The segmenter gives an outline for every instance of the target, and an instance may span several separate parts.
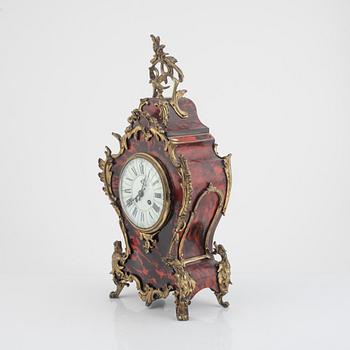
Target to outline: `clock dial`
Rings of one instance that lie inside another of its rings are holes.
[[[131,223],[138,228],[144,230],[156,230],[163,222],[167,213],[168,189],[167,181],[163,170],[158,162],[152,157],[146,154],[140,153],[131,158],[126,164],[121,173],[119,185],[119,195],[121,204],[124,212]]]

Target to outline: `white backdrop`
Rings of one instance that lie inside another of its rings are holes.
[[[221,154],[232,153],[233,191],[227,214],[220,223],[215,238],[227,248],[231,262],[234,284],[229,298],[233,307],[221,316],[209,291],[200,296],[195,325],[174,325],[173,304],[167,301],[162,320],[183,331],[211,330],[210,321],[201,324],[207,307],[214,313],[215,329],[223,337],[221,348],[275,348],[308,349],[317,343],[319,347],[345,349],[350,347],[349,339],[344,340],[350,307],[348,299],[350,264],[350,134],[350,1],[175,1],[0,1],[0,122],[1,138],[0,267],[1,299],[4,303],[3,323],[8,329],[5,348],[28,349],[47,344],[40,335],[28,330],[28,324],[55,337],[58,327],[65,332],[56,345],[60,347],[63,340],[72,345],[96,348],[106,341],[105,348],[128,348],[132,345],[119,334],[110,338],[101,331],[84,343],[83,336],[96,319],[111,329],[118,328],[132,337],[129,327],[116,326],[120,304],[110,305],[106,297],[111,284],[108,274],[113,241],[121,236],[116,217],[103,192],[98,177],[97,159],[102,156],[106,143],[115,151],[119,148],[110,133],[124,131],[130,111],[138,105],[139,98],[150,96],[152,87],[148,84],[148,67],[152,52],[150,33],[160,35],[167,51],[176,57],[185,74],[183,86],[197,105],[200,118],[216,138]],[[140,306],[132,286],[125,294],[128,302],[135,303],[137,319],[155,322],[158,316]],[[56,301],[57,310],[39,312],[37,306],[53,307],[49,294]],[[279,312],[289,306],[295,310],[296,294],[300,308],[297,314]],[[271,319],[256,318],[275,308],[279,316]],[[132,312],[127,310],[123,316],[123,325],[133,324]],[[92,312],[91,303],[99,299],[107,303]],[[73,310],[79,310],[65,319],[58,310]],[[83,293],[96,292],[82,301],[79,290]],[[294,287],[305,292],[302,296],[289,290]],[[299,330],[305,319],[311,322]],[[22,298],[29,294],[31,302]],[[19,330],[23,338],[15,337]],[[78,316],[84,314],[84,323]]]

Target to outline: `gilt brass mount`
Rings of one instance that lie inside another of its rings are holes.
[[[153,96],[164,100],[163,91],[171,86],[168,85],[170,79],[173,83],[173,89],[170,103],[180,118],[185,118],[189,115],[178,106],[179,99],[188,91],[184,90],[177,90],[179,84],[183,82],[184,76],[183,72],[177,65],[177,59],[164,52],[165,45],[160,43],[160,37],[158,36],[150,35],[153,42],[154,57],[151,60],[151,65],[149,69],[150,82],[153,87]]]

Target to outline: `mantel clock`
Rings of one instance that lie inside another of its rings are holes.
[[[188,320],[188,306],[197,292],[205,288],[210,288],[214,293],[219,303],[226,308],[230,303],[223,301],[223,296],[227,293],[230,282],[230,266],[224,247],[213,242],[213,236],[221,216],[225,214],[230,195],[231,185],[231,177],[230,154],[224,157],[218,155],[214,138],[207,127],[199,120],[195,105],[190,99],[183,97],[187,90],[179,90],[178,86],[183,80],[184,76],[175,58],[164,52],[164,45],[160,43],[160,38],[151,35],[154,53],[149,70],[150,79],[153,89],[153,97],[140,99],[139,107],[131,112],[124,135],[112,133],[119,142],[119,152],[114,155],[107,146],[104,160],[99,159],[100,172],[99,177],[104,184],[103,188],[118,216],[125,246],[123,249],[121,241],[115,241],[112,259],[112,276],[117,289],[109,294],[111,298],[118,298],[123,288],[131,282],[135,282],[141,299],[149,306],[155,299],[166,298],[172,291],[175,297],[177,320]],[[170,97],[163,97],[164,92],[172,83],[172,92]],[[216,254],[220,256],[219,260],[215,259]]]

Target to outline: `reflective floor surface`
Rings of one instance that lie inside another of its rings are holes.
[[[148,307],[139,299],[134,285],[124,289],[120,299],[110,300],[107,295],[113,286],[107,275],[93,276],[0,276],[0,349],[85,349],[154,349],[159,347],[169,349],[285,349],[328,349],[350,349],[349,327],[350,323],[350,276],[318,275],[295,276],[291,275],[274,275],[240,274],[233,277],[233,285],[226,299],[230,301],[230,308],[224,309],[218,304],[212,292],[205,290],[198,294],[190,306],[190,322],[176,321],[174,299],[172,295],[166,300],[161,300]]]

